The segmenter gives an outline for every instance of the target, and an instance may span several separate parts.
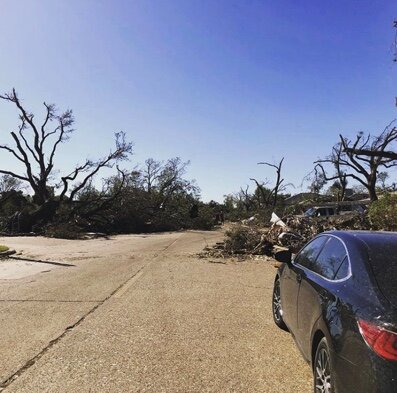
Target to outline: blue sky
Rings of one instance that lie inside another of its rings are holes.
[[[197,180],[204,200],[217,200],[247,184],[254,188],[249,177],[273,179],[272,169],[255,164],[259,161],[278,161],[285,156],[284,178],[298,186],[316,158],[328,155],[340,132],[352,138],[358,130],[377,132],[397,116],[394,99],[397,94],[397,65],[392,62],[393,21],[397,16],[397,2],[357,0],[334,1],[238,0],[138,0],[132,1],[50,0],[1,0],[0,5],[2,20],[0,27],[0,92],[15,87],[27,106],[39,117],[42,101],[55,102],[61,109],[72,108],[76,118],[76,132],[59,153],[57,163],[63,173],[88,156],[92,158],[107,154],[115,131],[124,130],[135,145],[132,160],[123,167],[130,168],[150,157],[162,160],[176,156],[191,161],[188,176]],[[17,124],[14,110],[0,102],[0,133],[2,141],[9,141],[8,134]],[[0,156],[0,167],[16,168],[15,164],[3,151]]]

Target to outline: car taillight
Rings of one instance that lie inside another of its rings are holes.
[[[372,323],[367,322],[363,320],[358,320],[359,329],[361,334],[368,345],[380,356],[388,360],[397,361],[397,334],[389,331]]]

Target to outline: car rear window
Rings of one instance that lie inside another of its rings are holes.
[[[368,246],[369,261],[379,287],[383,294],[395,305],[397,305],[397,235],[381,235],[377,236],[369,236],[364,239]]]

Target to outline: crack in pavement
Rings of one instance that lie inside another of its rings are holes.
[[[141,270],[147,265],[143,266],[136,272],[107,296],[104,300],[101,301],[92,308],[86,313],[77,321],[73,324],[66,327],[62,334],[61,334],[56,338],[50,341],[41,351],[28,361],[14,373],[6,379],[0,383],[0,391],[2,391],[8,387],[12,382],[25,372],[32,366],[46,353],[65,336],[69,332],[82,323],[87,317],[98,309],[102,305],[114,295],[127,282],[141,271]]]
[[[177,237],[177,238],[164,248],[161,252],[167,251],[170,247],[176,243],[184,234],[183,232],[181,235]]]
[[[156,255],[152,260],[140,268],[131,276],[121,284],[114,290],[104,299],[99,302],[79,319],[71,325],[67,326],[63,332],[59,336],[52,340],[39,352],[35,356],[30,359],[22,366],[15,372],[4,380],[0,382],[0,393],[4,390],[14,381],[31,367],[39,360],[55,345],[61,340],[70,332],[75,328],[81,324],[87,317],[93,313],[102,305],[111,298],[139,274],[140,276],[143,270],[151,265],[154,261],[157,258],[164,252],[166,251],[184,235],[182,233],[178,238],[173,241],[160,252],[160,255]]]

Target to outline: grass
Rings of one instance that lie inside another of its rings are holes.
[[[9,250],[9,247],[2,245],[0,245],[0,252],[3,252]]]

